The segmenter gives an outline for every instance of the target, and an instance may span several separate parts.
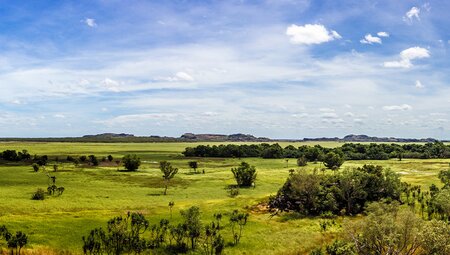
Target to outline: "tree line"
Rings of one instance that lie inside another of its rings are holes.
[[[383,144],[372,143],[368,144],[354,143],[344,143],[341,147],[331,148],[326,148],[320,145],[316,145],[312,146],[304,145],[297,147],[290,145],[283,148],[277,143],[272,144],[264,143],[259,144],[241,145],[230,144],[224,145],[199,145],[195,147],[187,147],[182,154],[187,157],[211,157],[234,158],[256,157],[267,158],[299,158],[304,157],[308,162],[323,161],[324,156],[330,152],[340,155],[347,160],[384,160],[394,158],[402,159],[403,158],[416,158],[420,159],[439,158],[450,158],[450,146],[438,141],[433,143],[417,144],[399,144],[395,143],[389,144]]]
[[[224,249],[228,246],[238,245],[243,234],[244,227],[247,223],[249,215],[235,210],[231,213],[223,214],[222,213],[214,214],[213,220],[207,224],[203,224],[199,207],[193,206],[185,210],[180,211],[182,222],[171,224],[168,219],[161,219],[158,223],[152,224],[147,220],[143,214],[134,212],[128,214],[124,217],[121,216],[113,218],[107,222],[107,229],[97,228],[90,231],[89,235],[83,237],[83,254],[139,254],[143,253],[160,254],[201,253],[210,255],[217,254],[222,254]],[[233,241],[225,242],[223,230],[228,227],[230,229]],[[228,216],[228,223],[224,222],[224,216]],[[170,209],[173,207],[173,201],[169,205]]]

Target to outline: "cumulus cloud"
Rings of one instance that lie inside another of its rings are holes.
[[[398,110],[402,111],[411,110],[412,108],[413,107],[407,104],[403,104],[401,105],[393,105],[385,106],[384,105],[383,110],[388,111],[400,111]]]
[[[293,44],[303,44],[308,45],[315,44],[319,44],[343,38],[334,30],[329,30],[324,26],[320,24],[307,24],[303,26],[300,26],[293,24],[288,27],[286,31],[286,35],[290,38],[290,42]]]
[[[427,49],[419,47],[412,47],[402,51],[400,54],[400,60],[398,61],[392,61],[384,62],[384,67],[391,68],[409,68],[413,66],[411,62],[412,60],[417,59],[428,58],[430,57],[430,53]]]
[[[361,39],[360,42],[364,44],[371,44],[376,43],[381,44],[382,42],[381,38],[374,36],[370,35],[372,34],[369,34],[365,35],[364,39]]]
[[[96,19],[89,18],[85,18],[84,21],[85,24],[90,27],[96,27],[97,25],[96,21],[94,20]]]
[[[415,19],[420,21],[420,8],[416,7],[412,7],[405,15],[403,19],[406,21],[411,22]]]
[[[380,37],[389,37],[390,35],[390,34],[386,32],[381,31],[376,34]]]
[[[424,86],[421,82],[420,80],[416,80],[415,85],[416,88],[420,89],[424,88]]]

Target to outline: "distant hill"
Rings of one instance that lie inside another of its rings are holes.
[[[351,135],[347,135],[341,139],[336,137],[334,138],[304,138],[303,141],[328,141],[349,142],[375,142],[373,143],[380,142],[393,142],[391,143],[400,142],[434,142],[439,140],[432,138],[415,139],[413,138],[406,138],[384,137],[373,137],[365,135],[359,135],[349,134]]]
[[[128,134],[122,133],[118,134],[112,133],[102,133],[104,134],[88,135],[84,135],[83,138],[111,138],[120,137],[118,138],[127,137],[134,137],[134,135],[132,134]]]
[[[147,136],[136,136],[132,134],[122,133],[101,133],[103,134],[89,135],[85,135],[81,137],[63,137],[57,138],[53,137],[47,138],[0,138],[0,141],[18,141],[41,142],[108,142],[112,143],[117,142],[201,142],[199,141],[208,142],[208,141],[215,142],[305,142],[309,141],[322,142],[328,141],[343,142],[372,142],[376,143],[381,142],[434,142],[439,140],[431,138],[415,139],[406,138],[384,137],[373,137],[365,135],[357,135],[353,134],[347,135],[342,138],[335,137],[327,138],[329,137],[294,139],[272,139],[264,137],[256,137],[250,134],[244,134],[240,133],[227,135],[223,134],[202,134],[186,133],[178,137],[172,137],[151,135]]]
[[[240,134],[242,133],[228,135],[218,134],[201,134],[185,133],[179,138],[182,139],[201,141],[232,141],[253,142],[266,142],[271,141],[271,139],[262,137],[256,137],[252,135],[248,134]]]

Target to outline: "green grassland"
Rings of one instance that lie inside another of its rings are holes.
[[[11,149],[19,150],[26,149],[32,154],[56,156],[62,159],[69,155],[75,156],[94,154],[100,158],[110,154],[115,158],[120,158],[126,154],[136,154],[142,159],[142,164],[138,172],[122,172],[113,164],[94,168],[86,167],[76,167],[72,164],[60,164],[58,172],[50,174],[57,176],[57,185],[66,187],[64,194],[59,197],[50,197],[43,201],[34,201],[30,199],[33,192],[38,188],[47,188],[48,178],[44,173],[34,173],[31,166],[12,164],[0,166],[0,225],[5,224],[13,231],[21,230],[29,234],[29,248],[64,250],[77,254],[81,253],[82,237],[91,229],[105,225],[106,221],[113,216],[122,215],[129,211],[142,211],[152,223],[156,223],[162,218],[170,218],[168,203],[172,200],[175,204],[172,222],[180,220],[178,211],[196,205],[201,208],[202,218],[205,223],[212,218],[213,213],[230,212],[234,209],[244,210],[250,213],[250,221],[245,229],[241,242],[238,246],[225,248],[226,254],[304,254],[314,247],[332,239],[336,231],[330,231],[325,234],[320,233],[318,220],[314,218],[299,218],[294,215],[276,216],[272,218],[259,204],[267,200],[269,196],[275,194],[289,175],[289,169],[296,168],[295,160],[249,158],[243,160],[256,166],[258,175],[255,189],[241,189],[239,196],[232,198],[228,196],[226,187],[235,183],[230,169],[240,163],[241,159],[198,158],[200,173],[204,170],[206,174],[192,174],[186,163],[192,159],[185,158],[181,153],[185,147],[199,145],[191,143],[25,143],[7,142],[0,144],[0,151]],[[435,159],[425,160],[409,159],[400,161],[396,160],[376,161],[347,161],[341,168],[357,167],[366,164],[376,164],[388,167],[400,174],[403,180],[413,184],[419,184],[426,188],[433,183],[438,184],[437,173],[449,167],[449,160]],[[173,180],[166,196],[162,195],[163,184],[159,167],[160,160],[167,160],[180,169]],[[324,166],[320,163],[311,163],[304,169],[309,172]],[[327,142],[320,145],[330,147],[340,146],[338,142]],[[283,147],[289,144],[299,146],[306,143],[279,143]],[[232,241],[231,233],[225,233],[225,240]]]

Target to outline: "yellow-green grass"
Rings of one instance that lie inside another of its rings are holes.
[[[110,154],[117,158],[129,153],[136,153],[144,161],[138,172],[117,172],[117,167],[77,168],[70,164],[61,164],[57,173],[49,172],[57,177],[57,186],[64,186],[66,190],[62,196],[48,198],[43,201],[34,201],[30,199],[33,192],[38,188],[47,188],[48,178],[43,172],[35,173],[30,166],[12,164],[0,166],[0,225],[5,224],[12,230],[21,230],[29,234],[30,248],[52,248],[80,253],[82,244],[81,237],[93,228],[103,226],[109,218],[131,211],[142,211],[152,223],[156,223],[162,218],[170,218],[168,203],[174,200],[173,221],[179,221],[179,211],[195,204],[201,208],[204,222],[210,220],[213,214],[219,212],[230,212],[234,209],[246,210],[251,214],[250,221],[239,246],[226,248],[226,254],[303,254],[318,245],[333,238],[334,231],[322,235],[319,230],[318,218],[295,218],[288,220],[284,217],[271,217],[268,213],[254,208],[258,204],[277,192],[289,174],[289,169],[296,168],[294,159],[289,160],[287,167],[285,159],[262,159],[256,158],[242,159],[257,167],[258,174],[256,188],[242,189],[236,198],[229,198],[226,187],[235,183],[230,168],[238,165],[242,161],[238,159],[196,158],[199,163],[199,172],[205,171],[205,174],[191,174],[187,164],[191,159],[184,158],[181,154],[185,147],[199,145],[192,143],[125,143],[121,144],[81,143],[0,143],[0,150],[11,149],[26,149],[32,154],[55,156],[63,159],[68,155],[89,155],[106,156]],[[450,160],[415,160],[405,159],[401,161],[396,160],[376,161],[348,161],[343,165],[342,169],[369,164],[378,164],[400,173],[404,181],[428,187],[432,183],[438,184],[437,174],[440,170],[448,168]],[[166,196],[162,195],[163,185],[158,165],[160,160],[168,160],[181,170],[173,180]],[[304,171],[322,168],[322,164],[308,164]],[[339,144],[331,142],[320,145],[332,147]],[[231,233],[225,232],[225,238],[231,242]],[[295,147],[304,143],[294,143]]]

